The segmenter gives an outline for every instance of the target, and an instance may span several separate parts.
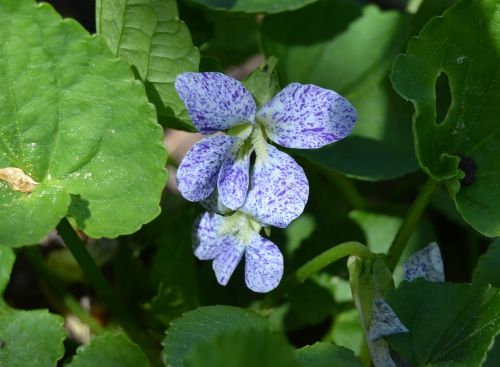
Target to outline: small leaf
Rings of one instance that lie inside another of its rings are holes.
[[[301,367],[294,355],[293,350],[282,335],[278,334],[273,334],[267,330],[235,330],[226,332],[218,336],[206,343],[196,346],[187,356],[183,367],[292,367]]]
[[[353,1],[335,0],[319,2],[297,11],[266,17],[262,26],[263,44],[266,55],[279,57],[278,72],[282,86],[292,82],[310,83],[334,90],[348,99],[358,111],[358,120],[352,134],[341,141],[318,150],[296,150],[296,154],[305,157],[325,169],[337,171],[356,178],[374,181],[397,177],[417,169],[411,133],[411,107],[391,89],[388,76],[393,60],[401,51],[409,36],[410,28],[410,18],[395,11],[382,11],[372,4],[362,9]]]
[[[16,246],[37,243],[43,239],[65,215],[70,216],[76,226],[92,237],[113,237],[134,232],[143,224],[153,219],[159,212],[159,201],[166,178],[164,167],[166,155],[162,142],[163,134],[152,107],[148,102],[142,85],[135,80],[129,67],[123,62],[115,60],[100,37],[92,37],[75,21],[62,19],[50,6],[29,1],[4,0],[0,4],[0,84],[4,86],[0,98],[0,168],[18,168],[38,184],[31,193],[13,190],[8,182],[0,179],[0,245]]]
[[[215,10],[222,10],[234,12],[257,13],[277,13],[297,9],[309,4],[316,2],[318,0],[242,0],[191,0],[189,1]]]
[[[172,323],[163,342],[164,347],[163,352],[163,359],[168,366],[177,367],[182,367],[186,357],[190,350],[215,338],[219,335],[230,331],[253,330],[267,330],[268,326],[267,322],[255,313],[231,306],[206,306],[187,313],[182,317],[172,322]]]
[[[114,55],[126,61],[134,67],[139,76],[146,84],[147,91],[151,101],[156,105],[160,121],[167,126],[190,131],[195,131],[184,105],[175,91],[174,83],[177,75],[183,72],[198,71],[200,57],[198,49],[193,45],[188,28],[179,18],[176,0],[142,0],[131,2],[124,0],[98,0],[96,4],[96,23],[98,33],[102,35]]]
[[[346,348],[323,342],[318,342],[313,345],[307,346],[300,349],[296,350],[295,354],[297,358],[304,367],[361,367],[360,361],[354,356],[353,352]]]
[[[17,367],[35,366],[38,367],[54,367],[59,359],[63,356],[64,352],[63,341],[66,336],[64,328],[64,321],[62,317],[48,313],[46,310],[35,310],[31,311],[10,311],[4,312],[0,311],[0,339],[2,347],[0,349],[0,366]]]
[[[417,38],[412,39],[405,54],[397,58],[391,76],[395,89],[404,97],[412,102],[415,108],[414,123],[414,134],[416,141],[417,157],[422,168],[434,179],[445,182],[458,210],[470,225],[487,236],[500,236],[500,189],[497,184],[500,179],[500,161],[490,157],[500,156],[500,135],[498,127],[498,96],[500,92],[500,83],[496,77],[500,60],[498,39],[500,35],[498,24],[497,0],[479,0],[475,1],[459,1],[440,17],[436,17],[426,24]],[[437,115],[443,101],[436,98],[436,83],[443,73],[448,77],[451,94],[451,104],[443,121],[438,124]]]
[[[0,246],[0,307],[5,305],[2,295],[5,290],[10,279],[11,272],[13,268],[16,257],[14,252],[11,248]]]
[[[468,366],[480,366],[484,359],[493,339],[500,331],[500,291],[496,289],[466,284],[440,283],[429,282],[419,278],[411,282],[403,282],[399,288],[387,294],[386,300],[410,332],[391,336],[385,338],[393,348],[410,362],[412,366],[419,367],[435,363],[458,362]]]
[[[147,358],[139,347],[124,336],[120,334],[103,334],[92,339],[89,345],[82,346],[77,349],[77,353],[66,367],[94,367],[98,366],[115,367],[148,367],[149,365]]]

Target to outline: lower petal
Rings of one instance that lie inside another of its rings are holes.
[[[307,202],[309,190],[308,181],[302,168],[296,163],[294,159],[287,154],[283,153],[273,146],[266,144],[267,148],[267,157],[257,157],[251,177],[251,187],[246,200],[241,210],[265,225],[269,225],[284,228],[288,226],[292,220],[296,218],[302,213]]]
[[[212,136],[204,139],[194,144],[184,157],[177,171],[177,180],[178,188],[185,199],[192,201],[199,201],[205,199],[211,194],[215,187],[217,182],[217,176],[221,166],[238,138],[224,135]]]
[[[279,249],[275,244],[261,236],[256,234],[251,241],[246,250],[245,259],[245,280],[248,287],[255,292],[264,293],[270,291],[278,286],[283,274],[283,257]]]
[[[227,235],[222,238],[220,251],[218,255],[214,260],[212,266],[219,284],[225,286],[242,258],[245,248],[244,244],[235,236]]]
[[[249,183],[249,171],[251,150],[242,157],[238,157],[238,150],[229,155],[229,157],[223,163],[219,173],[218,182],[218,192],[223,205],[233,210],[235,210],[242,206],[245,200],[247,194]]]

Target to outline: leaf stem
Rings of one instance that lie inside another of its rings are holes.
[[[364,244],[354,241],[348,241],[335,246],[322,253],[304,264],[293,273],[288,276],[278,288],[262,301],[261,308],[267,308],[274,304],[285,292],[287,290],[303,282],[316,273],[320,271],[339,259],[349,256],[355,256],[365,260],[373,259],[374,254]]]
[[[398,231],[391,244],[387,257],[387,264],[392,271],[396,266],[407,244],[409,239],[415,228],[422,214],[429,202],[433,194],[439,186],[440,183],[429,177],[427,181],[422,188],[406,215]]]
[[[118,320],[125,331],[133,341],[137,342],[148,356],[151,362],[155,360],[155,348],[141,331],[133,316],[129,311],[118,299],[114,291],[88,251],[86,247],[74,230],[66,218],[64,218],[57,227],[59,233],[67,247],[75,258],[87,279],[96,291],[99,296],[106,303],[110,310],[112,315]]]

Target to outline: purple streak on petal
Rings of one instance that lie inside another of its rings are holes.
[[[303,211],[308,198],[309,188],[307,179],[303,170],[290,156],[280,151],[273,146],[267,145],[268,158],[264,160],[257,157],[251,176],[251,187],[246,200],[240,210],[250,215],[263,224],[283,228],[287,227],[291,221],[298,217]]]
[[[413,254],[404,265],[404,279],[410,281],[420,277],[433,282],[444,282],[445,278],[444,273],[444,269],[441,254],[437,243],[431,243],[423,249]]]
[[[214,260],[212,266],[219,284],[226,285],[241,259],[244,253],[245,247],[238,237],[230,235],[227,235],[222,238],[221,244],[221,248],[218,255]]]
[[[193,226],[193,247],[195,256],[201,260],[210,260],[215,258],[220,252],[222,248],[222,239],[218,234],[218,229],[223,219],[223,217],[216,214],[206,212],[199,217],[198,217]]]
[[[279,249],[275,244],[259,235],[255,234],[246,250],[245,259],[245,281],[248,287],[255,292],[264,293],[270,291],[278,286],[283,274],[283,257]]]
[[[229,155],[222,165],[218,179],[218,191],[223,205],[233,210],[235,210],[242,206],[245,200],[247,194],[249,183],[249,174],[250,158],[251,152],[249,152],[242,157],[236,158],[238,152],[236,151]]]
[[[371,324],[368,335],[370,341],[374,342],[385,336],[401,333],[409,331],[402,323],[389,305],[381,298],[375,299],[372,311],[372,317]]]
[[[217,131],[225,130],[231,127],[247,122],[253,122],[256,106],[253,97],[243,84],[235,79],[220,73],[215,72],[197,73],[188,72],[178,75],[175,84],[177,92],[186,106],[193,123],[201,133],[208,134]]]
[[[216,186],[219,169],[231,150],[234,144],[237,142],[238,138],[225,135],[215,136],[206,138],[194,144],[184,157],[177,171],[177,180],[178,188],[185,199],[192,201],[199,201],[208,197],[212,192]]]
[[[286,87],[258,111],[257,118],[265,125],[269,138],[284,147],[309,149],[318,148],[346,137],[353,129],[357,118],[357,114],[354,108],[346,99],[335,92],[312,85],[304,85],[294,82]]]

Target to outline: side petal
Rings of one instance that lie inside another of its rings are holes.
[[[244,87],[242,83],[233,78],[217,72],[210,72],[198,73],[188,72],[178,75],[175,83],[175,87],[180,97],[186,106],[193,123],[200,132],[206,134],[228,129],[228,128],[248,122],[253,122],[256,109],[255,101],[249,91]]]
[[[369,330],[368,337],[370,341],[374,342],[385,336],[401,333],[409,331],[402,323],[389,305],[381,298],[377,298],[374,302],[372,313],[371,325]]]
[[[405,280],[411,281],[420,277],[433,282],[444,282],[445,278],[444,273],[444,269],[441,254],[437,243],[433,242],[421,250],[412,255],[403,266]]]
[[[270,291],[278,286],[283,274],[283,257],[281,252],[275,244],[261,236],[256,234],[252,239],[246,250],[245,259],[245,281],[249,289],[255,292],[264,293]]]
[[[304,85],[297,83],[292,83],[285,88],[259,110],[256,118],[265,125],[269,138],[280,145],[291,148],[301,148],[305,149],[318,148],[346,137],[353,129],[357,118],[357,114],[354,108],[347,99],[333,91],[321,88],[314,85]]]
[[[184,157],[177,171],[177,182],[178,188],[184,198],[190,201],[199,201],[208,197],[212,192],[216,186],[218,173],[222,164],[228,155],[238,138],[224,135],[212,136],[204,139],[194,144]]]
[[[244,204],[240,210],[253,217],[263,224],[283,228],[287,227],[290,223],[302,213],[307,202],[309,191],[308,181],[302,168],[297,164],[293,158],[277,149],[273,146],[266,144],[267,157],[261,157],[257,156],[251,176],[251,188]]]
[[[192,238],[194,254],[199,260],[210,260],[215,258],[220,252],[222,248],[222,239],[218,234],[218,229],[223,219],[223,217],[216,214],[206,212],[199,217],[198,217],[193,226],[193,240]]]
[[[222,204],[230,209],[235,210],[242,206],[245,200],[248,191],[249,181],[250,152],[241,157],[238,157],[238,150],[229,155],[222,165],[218,178],[218,191]]]
[[[239,263],[245,250],[245,246],[238,237],[231,235],[225,235],[222,240],[220,252],[213,262],[212,266],[219,284],[225,286]]]

